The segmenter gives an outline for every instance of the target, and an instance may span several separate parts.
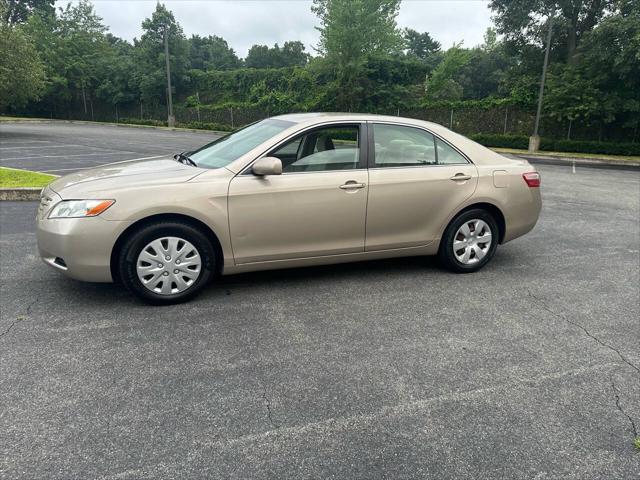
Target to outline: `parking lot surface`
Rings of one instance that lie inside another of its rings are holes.
[[[640,452],[632,444],[640,426],[640,174],[633,172],[542,166],[544,209],[539,223],[531,234],[500,247],[493,261],[477,274],[457,275],[440,270],[432,259],[402,259],[326,267],[256,273],[226,277],[189,304],[166,307],[146,307],[116,285],[80,283],[64,278],[38,260],[34,228],[35,202],[0,202],[0,478],[106,478],[110,479],[169,478],[510,478],[634,479],[640,477]]]
[[[143,128],[94,124],[75,124],[58,121],[41,123],[33,122],[0,123],[0,166],[40,171],[61,175],[82,169],[114,162],[146,158],[163,155],[173,155],[183,151],[197,148],[219,137],[219,135],[209,132],[172,131],[165,129]]]

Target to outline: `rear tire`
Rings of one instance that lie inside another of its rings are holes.
[[[482,209],[473,209],[464,212],[452,220],[447,227],[441,240],[438,255],[439,262],[446,268],[457,273],[470,273],[480,270],[494,256],[499,238],[499,229],[496,221],[490,213]]]
[[[124,243],[119,256],[118,268],[121,280],[128,290],[147,303],[161,305],[181,303],[194,297],[211,281],[216,270],[216,257],[215,250],[210,240],[201,231],[186,223],[175,221],[169,221],[150,224],[133,233]]]

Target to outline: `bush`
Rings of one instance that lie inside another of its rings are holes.
[[[120,118],[117,123],[137,125],[158,126],[167,126],[167,122],[165,121],[153,119],[128,118]]]
[[[203,130],[226,131],[231,131],[233,130],[231,126],[227,124],[218,123],[210,122],[204,122],[193,121],[184,123],[181,122],[176,124],[177,127],[184,128],[199,129]]]
[[[547,139],[543,138],[541,141],[541,150],[565,152],[573,152],[599,154],[615,155],[640,156],[640,143],[619,143],[572,140],[561,140]]]
[[[640,156],[640,143],[622,143],[570,140],[562,140],[546,138],[542,138],[540,151],[552,151],[574,153],[584,153],[614,155]],[[487,147],[522,149],[528,149],[529,137],[521,135],[479,134],[470,135],[471,139]]]
[[[529,137],[522,135],[485,134],[474,134],[469,137],[475,141],[487,147],[505,148],[520,149],[528,149]]]

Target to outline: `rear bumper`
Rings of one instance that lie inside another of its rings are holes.
[[[534,228],[539,218],[542,205],[541,199],[540,188],[528,188],[528,195],[520,195],[509,204],[508,213],[505,217],[506,225],[505,234],[502,244],[526,234]]]
[[[118,237],[132,222],[102,220],[100,217],[86,218],[52,219],[37,218],[37,239],[39,254],[46,264],[74,279],[93,282],[112,282],[110,259],[113,248]]]

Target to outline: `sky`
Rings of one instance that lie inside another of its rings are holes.
[[[215,35],[223,37],[241,58],[254,43],[272,46],[275,42],[281,45],[287,40],[301,40],[305,45],[308,52],[313,53],[313,48],[318,42],[318,32],[314,27],[319,24],[317,17],[311,12],[311,1],[303,0],[171,0],[162,2],[171,10],[187,36],[197,34],[202,36]],[[403,0],[397,21],[400,28],[410,27],[420,32],[428,31],[446,49],[456,42],[463,41],[463,46],[472,47],[482,43],[485,31],[491,24],[491,13],[488,7],[488,1],[480,0]],[[151,15],[155,8],[156,0],[93,0],[95,10],[114,35],[131,41],[135,37],[141,37],[141,22]],[[67,5],[68,0],[56,0],[56,6]]]

